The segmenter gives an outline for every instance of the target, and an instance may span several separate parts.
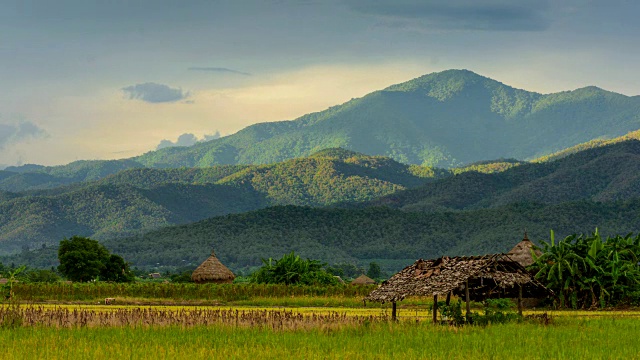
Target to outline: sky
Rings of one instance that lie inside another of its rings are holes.
[[[290,120],[428,73],[450,69],[467,69],[518,88],[545,93],[569,90],[591,85],[632,96],[640,94],[640,47],[636,44],[640,34],[640,3],[635,1],[453,0],[442,1],[376,0],[229,0],[55,0],[0,0],[0,165],[38,164],[55,165],[83,159],[113,159],[135,156],[160,147],[184,145],[228,135],[256,122]]]

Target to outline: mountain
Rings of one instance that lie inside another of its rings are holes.
[[[6,168],[5,172],[11,174],[38,174],[21,178],[0,174],[0,190],[15,191],[47,189],[79,182],[94,180],[126,169],[148,167],[157,168],[204,167],[238,164],[267,164],[310,155],[324,149],[339,147],[367,154],[386,156],[403,163],[445,168],[458,167],[490,159],[508,159],[531,160],[560,152],[575,145],[615,138],[640,128],[640,96],[629,97],[592,86],[553,94],[543,94],[517,89],[466,70],[449,70],[430,74],[368,94],[320,112],[308,114],[294,120],[254,124],[232,135],[186,147],[169,147],[128,159],[101,161],[78,161],[67,165],[48,167],[33,165]]]
[[[438,177],[450,175],[448,171],[401,164],[388,158],[369,156],[340,149],[329,149],[306,158],[293,159],[286,162],[260,166],[232,165],[203,168],[157,169],[140,168],[128,169],[93,182],[81,183],[45,190],[34,190],[24,193],[0,192],[0,253],[8,253],[36,246],[56,244],[63,238],[75,235],[91,236],[98,239],[117,238],[168,225],[188,223],[215,216],[258,209],[275,205],[299,205],[322,206],[351,201],[366,201],[404,189],[421,185]]]
[[[427,213],[404,211],[380,207],[361,209],[316,208],[291,206],[278,206],[245,213],[216,217],[191,224],[167,227],[129,238],[104,240],[103,245],[139,267],[144,267],[197,265],[207,257],[213,248],[221,261],[235,271],[261,264],[261,258],[278,257],[293,250],[302,256],[321,260],[328,263],[349,262],[365,265],[372,261],[379,263],[386,271],[396,271],[419,258],[431,258],[446,255],[474,255],[507,251],[522,239],[523,229],[527,230],[533,240],[548,239],[550,229],[554,229],[558,238],[574,233],[594,232],[596,225],[602,235],[637,232],[640,227],[640,199],[623,202],[606,202],[578,201],[552,205],[534,204],[515,204],[489,209]],[[55,248],[49,247],[0,259],[4,263],[28,263],[33,266],[48,267],[56,264],[57,257]]]
[[[576,200],[610,201],[640,198],[640,140],[630,140],[578,152],[549,162],[524,164],[510,168],[504,171],[488,174],[473,172],[464,172],[452,177],[436,181],[417,188],[398,192],[357,206],[385,206],[410,211],[423,211],[464,210],[496,207],[519,202],[532,202],[548,204],[557,204]]]
[[[595,139],[616,137],[640,128],[640,97],[630,97],[593,87],[545,95],[517,89],[466,70],[451,70],[420,77],[367,95],[317,113],[305,115],[295,120],[256,124],[248,127],[235,134],[189,147],[177,147],[161,149],[132,159],[148,167],[210,166],[216,164],[253,164],[272,163],[295,157],[306,156],[321,149],[339,147],[373,155],[384,155],[404,163],[444,167],[451,167],[483,160],[502,158],[532,159],[559,151],[568,147]]]

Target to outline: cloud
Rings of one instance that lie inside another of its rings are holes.
[[[404,0],[399,0],[391,2],[380,0],[345,0],[346,5],[353,11],[383,18],[383,25],[394,27],[413,27],[417,26],[430,29],[453,30],[521,31],[540,31],[545,30],[550,26],[549,11],[549,2],[545,0],[540,1],[534,0],[450,0],[446,2],[431,0],[416,1]]]
[[[172,88],[166,85],[150,82],[146,83],[133,85],[121,89],[126,95],[127,93],[129,99],[135,99],[151,103],[156,103],[173,102],[185,99],[191,94],[187,91],[184,91],[180,88]]]
[[[213,140],[221,137],[220,131],[216,131],[214,134],[208,135],[204,135],[202,139],[198,139],[194,134],[190,133],[185,133],[179,136],[177,140],[174,142],[168,139],[164,139],[157,145],[156,150],[169,147],[185,146],[190,146],[194,145],[199,142],[203,142]]]
[[[47,132],[32,122],[28,121],[20,121],[16,123],[4,124],[0,123],[0,149],[4,149],[8,145],[31,139],[39,138],[43,138],[48,136]]]
[[[213,72],[225,73],[229,73],[241,75],[249,76],[253,75],[250,73],[241,71],[222,67],[189,67],[188,70],[191,71]]]

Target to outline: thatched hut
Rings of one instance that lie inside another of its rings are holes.
[[[536,256],[540,256],[543,253],[538,249],[533,250],[534,244],[528,239],[526,231],[525,231],[523,240],[517,244],[514,248],[510,250],[508,254],[510,258],[519,263],[524,267],[528,267],[534,263],[532,252],[536,254]]]
[[[211,255],[199,266],[193,271],[191,278],[196,283],[232,283],[235,277],[233,273],[217,259],[214,251],[212,251]]]
[[[447,303],[451,294],[459,296],[466,300],[469,315],[469,300],[480,301],[489,298],[518,298],[519,311],[522,312],[522,300],[523,296],[531,298],[545,297],[552,294],[544,285],[532,277],[522,265],[512,259],[506,254],[493,254],[493,255],[462,257],[443,257],[432,260],[418,260],[390,278],[366,297],[364,301],[393,302],[392,317],[395,318],[396,301],[400,301],[409,296],[434,296],[434,321],[436,320],[438,295],[447,295]]]
[[[358,277],[351,282],[351,285],[369,285],[377,283],[375,281],[364,274],[363,274],[362,275]]]

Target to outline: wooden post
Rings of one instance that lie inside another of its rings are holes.
[[[392,303],[392,320],[395,321],[397,320],[397,312],[396,303],[394,300]]]
[[[518,312],[521,317],[523,314],[522,302],[523,294],[522,285],[519,285],[518,304],[517,302],[518,308]]]
[[[469,283],[468,278],[465,283],[465,291],[466,311],[466,319],[468,323],[470,320],[471,315],[470,312],[470,302],[469,287]]]
[[[434,297],[433,302],[434,300],[433,307],[433,322],[434,324],[437,323],[437,311],[438,307],[437,298],[438,298],[437,293]]]
[[[448,306],[450,305],[451,295],[452,292],[448,292],[450,293],[447,293],[446,301],[446,305]]]

